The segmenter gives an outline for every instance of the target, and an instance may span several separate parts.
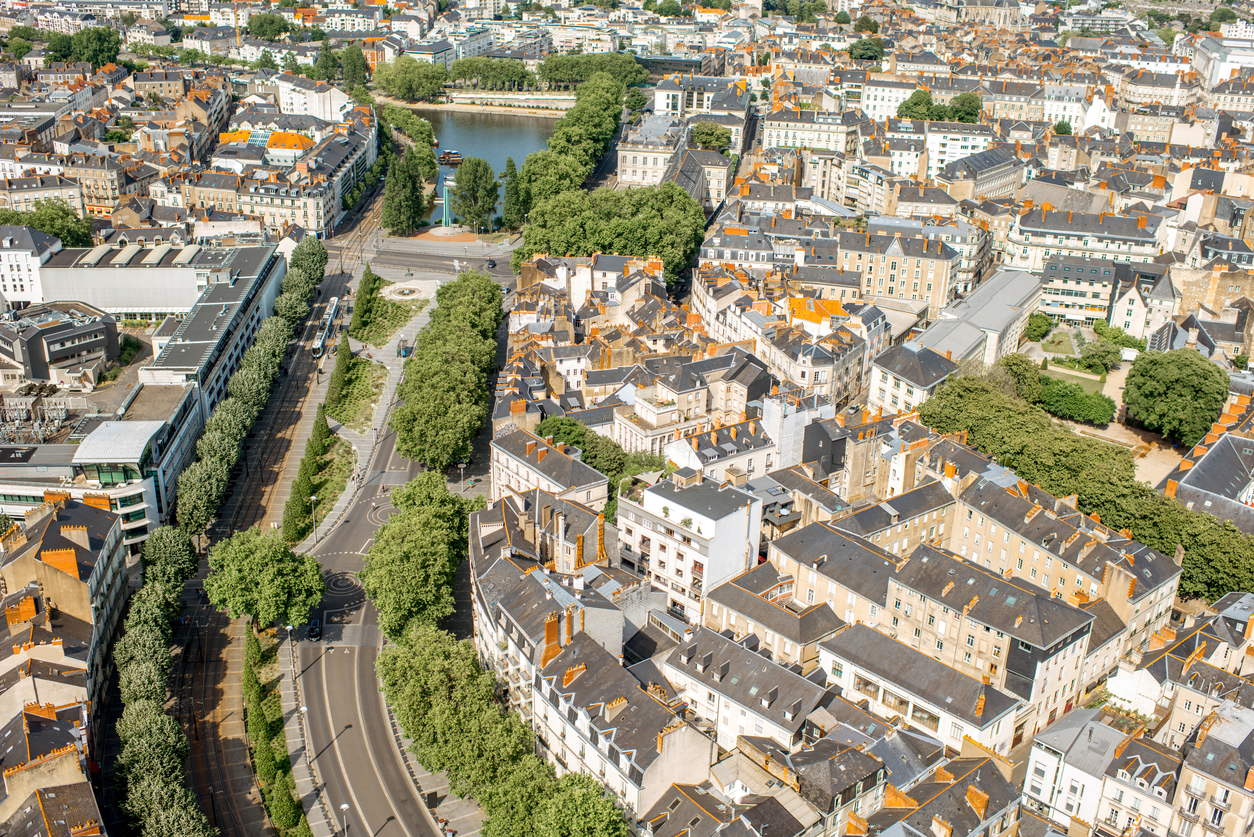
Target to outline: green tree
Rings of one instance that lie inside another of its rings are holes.
[[[279,70],[279,67],[269,50],[263,50],[260,57],[256,62],[257,69]]]
[[[884,40],[877,38],[862,38],[849,47],[850,58],[861,61],[881,61],[885,53]]]
[[[286,72],[295,75],[302,75],[303,68],[298,62],[293,52],[287,52],[284,56],[282,64],[282,69]]]
[[[1109,340],[1100,337],[1086,343],[1080,351],[1080,362],[1083,367],[1094,373],[1103,373],[1109,371],[1121,358],[1121,349]]]
[[[1212,11],[1209,17],[1210,22],[1216,29],[1219,25],[1236,21],[1238,17],[1232,9],[1220,7]]]
[[[289,497],[285,505],[282,521],[283,538],[290,543],[297,543],[307,535],[312,525],[312,503],[310,498],[314,495],[313,477],[320,464],[319,455],[311,455],[312,436],[308,442],[295,479],[291,486]]]
[[[333,82],[338,78],[340,71],[340,62],[337,58],[328,39],[323,39],[314,70],[316,77],[328,82]]]
[[[702,121],[693,125],[690,134],[691,140],[704,148],[720,149],[727,148],[731,141],[731,130],[714,122]]]
[[[835,14],[835,22],[842,25],[847,25],[851,23],[851,18],[847,11],[841,10]]]
[[[1018,353],[1013,353],[1002,356],[997,365],[1008,373],[1014,384],[1014,390],[1016,395],[1029,403],[1038,403],[1041,399],[1041,371],[1037,363],[1025,355]]]
[[[656,6],[655,13],[662,17],[692,17],[692,12],[679,4],[676,0],[663,0]]]
[[[627,92],[624,101],[624,106],[629,110],[633,112],[639,112],[648,104],[648,96],[639,87],[632,87]]]
[[[447,76],[444,66],[421,62],[408,55],[400,55],[394,61],[380,63],[376,68],[374,75],[375,85],[394,98],[413,100],[425,100],[430,99],[441,93]]]
[[[1228,395],[1229,380],[1223,370],[1192,348],[1165,352],[1143,352],[1134,361],[1126,379],[1123,400],[1129,421],[1189,445],[1194,444],[1204,436],[1221,412]]]
[[[684,190],[671,182],[657,186],[620,191],[604,188],[593,192],[567,191],[541,202],[534,196],[529,222],[524,230],[523,243],[513,254],[515,268],[536,253],[584,255],[600,252],[610,252],[638,257],[656,256],[664,260],[667,282],[673,282],[690,264],[704,238],[705,212]]]
[[[926,121],[931,118],[934,107],[933,99],[929,91],[921,89],[911,94],[908,98],[899,104],[896,113],[897,118],[902,119],[922,120]]]
[[[563,192],[580,189],[590,169],[577,158],[544,150],[528,155],[519,173],[520,181],[520,196],[525,216],[531,206],[554,197]]]
[[[290,259],[290,269],[298,271],[304,275],[313,286],[320,284],[324,276],[329,257],[325,245],[315,236],[307,234],[293,250]]]
[[[477,231],[482,227],[490,231],[490,224],[498,199],[500,184],[496,179],[492,166],[485,159],[468,156],[458,168],[450,195],[452,211]]]
[[[81,30],[71,37],[71,49],[75,60],[89,62],[96,68],[116,61],[121,45],[121,36],[117,29],[102,27],[94,27]]]
[[[1053,128],[1054,134],[1066,136],[1072,134],[1072,126],[1070,122],[1066,120],[1060,120],[1054,124]]]
[[[503,190],[502,211],[502,225],[507,229],[513,230],[522,226],[525,214],[525,204],[520,177],[512,157],[507,157]]]
[[[424,192],[424,180],[418,167],[419,149],[411,147],[393,165],[386,181],[381,220],[382,225],[394,236],[408,236],[420,227],[427,215],[427,202]]]
[[[1235,355],[1231,360],[1233,367],[1242,371],[1246,370],[1249,365],[1250,359],[1247,355],[1242,352]],[[1,529],[5,527],[0,527]]]
[[[210,551],[209,564],[211,571],[204,584],[207,596],[215,606],[228,609],[232,616],[251,615],[257,626],[266,626],[278,621],[285,624],[302,625],[308,621],[310,609],[320,602],[325,591],[325,583],[319,563],[313,556],[295,554],[282,537],[282,533],[275,530],[263,533],[256,527],[234,533],[231,537],[216,544]]]
[[[33,49],[33,45],[31,42],[21,38],[11,37],[8,41],[6,50],[19,60]]]
[[[90,247],[93,241],[91,219],[79,217],[64,199],[57,198],[36,201],[30,211],[24,211],[8,208],[0,208],[0,225],[28,226],[60,239],[64,247]]]
[[[191,536],[199,536],[205,531],[215,515],[224,486],[224,476],[203,462],[195,462],[180,474],[177,490],[177,517],[179,525]]]
[[[282,16],[272,13],[264,13],[249,16],[246,26],[249,36],[271,42],[275,42],[290,30],[290,25]]]
[[[328,383],[328,387],[325,397],[325,404],[329,406],[333,412],[337,409],[347,390],[354,356],[346,334],[342,337],[337,349],[335,365]],[[354,318],[358,317],[361,303],[359,296],[358,306],[354,310]]]
[[[344,88],[351,90],[366,84],[368,76],[368,63],[360,47],[355,43],[347,46],[344,51],[342,61]]]
[[[593,777],[578,773],[571,773],[559,779],[557,791],[540,809],[536,818],[535,834],[539,837],[626,837],[628,829],[622,813],[608,793]]]
[[[952,121],[963,123],[979,123],[982,111],[982,100],[977,94],[968,92],[955,96],[948,107],[948,113],[947,118]]]
[[[1026,340],[1033,342],[1038,342],[1044,340],[1053,328],[1053,322],[1046,314],[1035,312],[1030,315],[1028,323],[1024,333]]]
[[[50,36],[45,47],[45,62],[68,61],[74,57],[74,48],[71,36],[66,34],[57,33]]]
[[[378,610],[380,628],[392,639],[400,638],[413,621],[434,625],[454,611],[453,590],[455,570],[466,557],[466,530],[468,515],[474,504],[449,492],[443,475],[436,471],[427,471],[417,477],[393,497],[398,509],[378,531],[365,559],[365,565],[360,575],[367,594]]]
[[[184,582],[195,574],[198,564],[190,539],[184,530],[172,526],[161,526],[150,533],[142,547],[144,581],[168,585],[172,589],[180,588]]]
[[[879,23],[867,15],[862,15],[854,25],[855,32],[864,32],[873,35],[878,34],[880,27]]]

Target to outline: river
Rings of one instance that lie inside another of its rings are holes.
[[[438,153],[451,150],[461,153],[464,158],[479,157],[489,161],[498,176],[505,171],[506,157],[512,157],[519,169],[529,153],[545,149],[557,120],[549,118],[508,114],[467,112],[416,107],[411,109],[418,115],[430,121],[439,145]],[[441,179],[456,170],[441,165],[440,170]],[[442,214],[442,207],[437,207],[434,218]]]

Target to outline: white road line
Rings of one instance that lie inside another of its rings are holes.
[[[364,543],[362,547],[357,554],[365,555],[367,552],[371,543],[375,538],[371,537]]]

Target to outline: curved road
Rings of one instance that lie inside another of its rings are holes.
[[[338,824],[343,819],[351,834],[366,837],[438,837],[400,754],[374,672],[381,639],[374,607],[367,603],[356,576],[375,533],[392,511],[386,489],[407,483],[424,468],[395,451],[395,434],[389,430],[381,437],[364,473],[362,489],[339,523],[311,550],[329,576],[328,593],[315,617],[323,621],[322,641],[302,641],[297,645],[300,697],[307,709],[306,722],[319,789]],[[425,273],[453,273],[453,256],[382,250],[370,260],[380,265],[417,269]],[[484,432],[476,439],[474,469],[465,475],[477,477],[487,460]],[[506,284],[514,280],[506,260],[491,272],[497,283]]]

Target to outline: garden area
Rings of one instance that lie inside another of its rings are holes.
[[[142,352],[144,345],[137,337],[129,334],[123,334],[120,343],[120,353],[117,363],[103,372],[101,376],[101,382],[113,381],[117,379],[128,365]]]
[[[365,433],[371,425],[375,407],[382,396],[389,374],[386,367],[363,356],[354,355],[345,337],[336,351],[336,363],[331,376],[326,396],[326,408],[327,414],[354,432]]]
[[[429,300],[415,295],[411,298],[394,299],[383,295],[383,289],[393,284],[375,275],[367,264],[355,296],[353,312],[348,331],[353,338],[372,347],[380,347],[386,344],[395,333],[426,307]]]

